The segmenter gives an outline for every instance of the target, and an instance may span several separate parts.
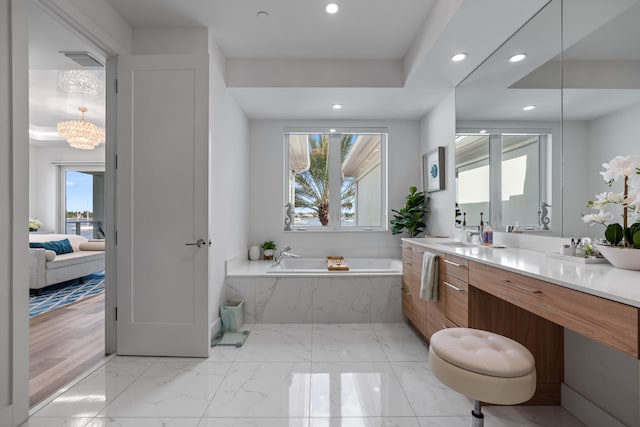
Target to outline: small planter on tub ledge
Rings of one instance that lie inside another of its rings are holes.
[[[272,241],[265,241],[262,245],[263,253],[265,261],[266,260],[272,260],[273,258],[274,252],[276,248],[276,244]]]
[[[615,267],[623,269],[634,270],[640,270],[640,249],[636,249],[632,247],[615,246],[605,245],[595,245],[600,254]]]

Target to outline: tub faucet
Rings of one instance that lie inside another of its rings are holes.
[[[279,253],[275,256],[274,257],[274,261],[273,265],[275,266],[279,266],[282,259],[285,256],[293,258],[299,258],[299,256],[298,255],[287,252],[287,251],[291,250],[291,246],[287,246]]]

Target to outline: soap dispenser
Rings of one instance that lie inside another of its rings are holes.
[[[484,245],[487,246],[491,246],[493,243],[493,231],[491,227],[489,222],[487,222],[485,227],[482,232],[482,240]]]

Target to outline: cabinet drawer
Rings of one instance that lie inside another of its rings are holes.
[[[446,253],[444,262],[446,274],[453,276],[465,282],[468,282],[469,276],[468,266],[469,262],[467,259]]]
[[[454,323],[461,327],[468,327],[468,285],[464,282],[448,274],[447,274],[444,282],[445,288],[445,315]]]
[[[555,323],[596,341],[638,358],[638,309],[627,305],[563,287],[515,273],[470,261],[470,285]]]
[[[458,327],[458,325],[448,318],[441,311],[435,311],[427,310],[427,323],[426,327],[427,337],[429,340],[433,334],[438,331],[447,328]]]

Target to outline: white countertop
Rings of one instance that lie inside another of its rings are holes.
[[[576,290],[640,308],[640,271],[633,271],[616,268],[608,264],[586,264],[547,257],[546,253],[516,248],[497,248],[481,246],[466,246],[458,247],[443,245],[442,243],[450,242],[454,239],[430,238],[404,238],[401,240],[423,246],[431,249],[464,257],[468,259],[514,272]]]

